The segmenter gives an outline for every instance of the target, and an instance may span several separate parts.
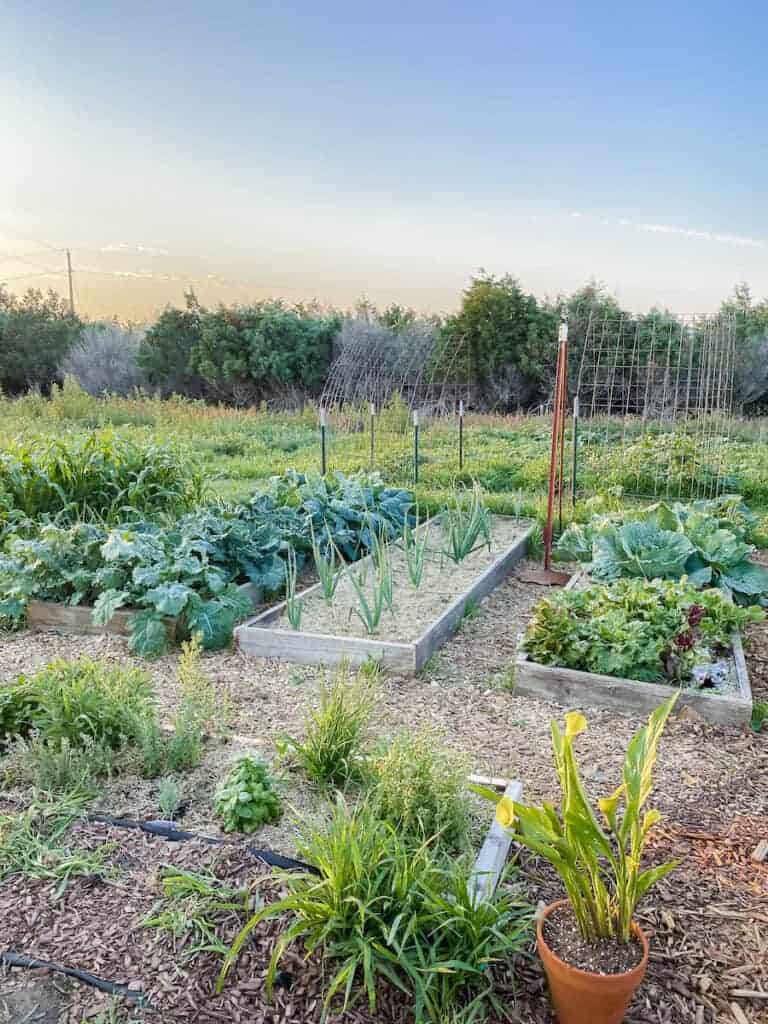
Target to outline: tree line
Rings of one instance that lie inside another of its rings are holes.
[[[558,324],[564,316],[570,320],[576,366],[589,317],[636,324],[640,338],[678,324],[672,312],[656,309],[638,316],[623,309],[615,296],[593,282],[570,295],[542,300],[524,291],[514,277],[480,273],[471,280],[454,315],[425,317],[397,304],[380,310],[363,301],[351,312],[327,311],[315,305],[288,305],[280,300],[265,300],[242,306],[206,308],[189,292],[183,308],[167,307],[150,327],[137,329],[113,323],[90,323],[71,315],[65,301],[55,293],[31,290],[19,298],[0,287],[0,391],[13,396],[38,388],[45,393],[69,372],[90,394],[127,393],[139,388],[166,396],[176,394],[242,406],[265,402],[291,407],[319,396],[338,348],[363,331],[372,345],[399,338],[407,347],[409,331],[431,332],[439,374],[441,354],[445,354],[445,372],[471,382],[478,407],[509,412],[547,401],[552,392]],[[768,403],[768,300],[755,301],[747,284],[738,284],[720,310],[734,319],[737,341],[737,396],[754,409]]]

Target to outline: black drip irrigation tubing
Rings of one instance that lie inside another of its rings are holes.
[[[10,967],[39,968],[62,974],[89,985],[103,992],[129,1000],[145,1008],[152,1009],[144,994],[124,984],[103,979],[85,970],[67,967],[12,951],[0,952],[0,962]],[[172,842],[196,840],[213,845],[229,845],[229,840],[206,836],[176,828],[171,821],[139,821],[95,812],[86,817],[89,822],[109,824],[118,827],[136,829]],[[246,848],[251,855],[269,866],[290,870],[298,870],[319,875],[319,870],[314,866],[247,844]],[[291,973],[279,971],[275,984],[289,989],[293,979]]]
[[[97,976],[88,971],[63,966],[44,960],[28,956],[11,951],[0,953],[0,962],[12,967],[19,967],[37,969],[41,968],[67,976],[89,985],[103,992],[130,1000],[143,1007],[150,1007],[143,992],[131,988],[127,985],[110,981]]]
[[[172,822],[164,821],[140,821],[124,818],[119,818],[106,814],[94,813],[87,816],[89,822],[109,824],[118,827],[136,829],[165,839],[170,842],[178,842],[196,840],[213,845],[231,845],[230,840],[206,836],[176,828]],[[246,843],[246,850],[257,859],[270,866],[288,870],[297,870],[317,875],[321,873],[316,867],[271,851],[261,849]]]

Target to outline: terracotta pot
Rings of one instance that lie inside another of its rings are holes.
[[[633,921],[632,930],[642,944],[643,955],[641,962],[630,971],[620,974],[599,974],[572,967],[555,955],[548,946],[543,936],[544,921],[554,910],[568,904],[568,900],[560,900],[547,906],[537,923],[537,947],[548,979],[551,997],[559,1024],[620,1024],[634,993],[642,981],[645,974],[648,958],[648,941],[641,929]]]

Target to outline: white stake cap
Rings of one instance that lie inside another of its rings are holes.
[[[325,428],[326,424],[326,412],[324,408],[320,408],[320,426]]]
[[[463,418],[464,412],[464,404],[463,400],[459,400],[459,416]]]
[[[558,341],[561,342],[567,341],[568,335],[568,323],[564,322],[560,324],[559,330]]]
[[[413,410],[413,424],[416,428],[419,424],[419,415],[417,410]]]

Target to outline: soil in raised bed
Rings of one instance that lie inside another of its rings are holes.
[[[360,607],[357,594],[343,571],[331,605],[326,604],[320,589],[302,599],[303,609],[300,631],[306,633],[350,636],[363,638],[374,637],[393,641],[414,642],[454,599],[469,588],[476,579],[526,531],[528,525],[510,518],[493,516],[492,521],[492,537],[490,547],[482,543],[460,563],[453,562],[443,551],[446,541],[442,526],[436,523],[429,528],[430,539],[423,577],[418,589],[413,587],[408,576],[406,557],[401,547],[394,545],[390,547],[394,577],[393,612],[385,609],[376,632],[371,635],[355,610]],[[366,576],[364,590],[369,604],[373,604],[373,580],[375,571],[369,559],[346,570],[359,579]],[[278,629],[293,630],[287,617],[284,613],[274,625]]]

